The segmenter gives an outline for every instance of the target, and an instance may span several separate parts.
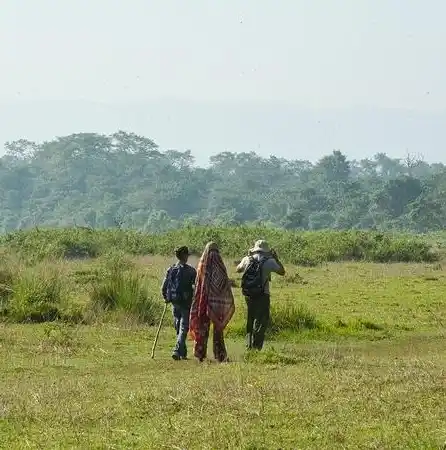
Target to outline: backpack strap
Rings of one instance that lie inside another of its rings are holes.
[[[263,268],[264,264],[268,261],[269,257],[264,257],[259,261],[260,267],[261,276],[263,276]],[[269,280],[268,277],[264,277],[266,278],[263,284],[263,285],[262,289],[264,290]]]
[[[165,275],[161,290],[162,292],[162,297],[163,297],[165,301],[167,301],[168,285],[170,281],[171,273],[174,266],[172,264],[167,270]]]
[[[260,275],[262,278],[263,274],[262,272],[263,268],[263,267],[267,260],[271,258],[268,258],[270,257],[264,256],[258,260],[259,266]],[[266,279],[263,284],[262,289],[264,290],[269,280],[268,281],[268,277],[266,277]],[[251,254],[250,257],[251,261],[254,261],[255,259]]]

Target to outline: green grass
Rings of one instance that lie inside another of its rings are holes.
[[[173,336],[167,329],[163,331],[155,360],[148,358],[154,329],[80,326],[63,334],[56,329],[53,337],[41,325],[25,326],[10,325],[2,330],[1,351],[2,376],[0,380],[0,431],[2,448],[209,448],[271,449],[288,448],[348,448],[435,449],[446,439],[444,417],[446,354],[443,334],[420,334],[402,337],[392,341],[326,343],[308,342],[304,344],[270,343],[263,353],[245,358],[240,341],[228,340],[228,347],[234,362],[227,364],[206,363],[201,365],[195,361],[174,362],[168,357]]]
[[[159,295],[160,283],[171,258],[100,251],[94,258],[33,258],[28,247],[27,253],[4,253],[0,269],[0,448],[177,449],[360,449],[437,449],[446,442],[446,325],[446,273],[441,262],[384,264],[365,262],[334,262],[301,268],[288,263],[286,277],[272,277],[272,322],[263,352],[246,353],[244,349],[245,306],[238,287],[234,288],[237,311],[226,332],[230,364],[216,364],[211,359],[202,364],[194,360],[175,362],[169,357],[174,338],[170,316],[166,318],[154,361],[149,356],[162,305]],[[241,284],[232,257],[225,262],[236,286]],[[54,316],[41,314],[51,308],[58,313]]]
[[[437,260],[439,255],[433,249],[438,247],[432,239],[399,234],[359,231],[320,231],[314,232],[286,231],[274,228],[238,226],[240,227],[190,227],[157,235],[150,235],[130,230],[93,230],[81,228],[71,229],[37,229],[26,231],[18,231],[0,236],[0,251],[14,251],[33,264],[37,261],[49,258],[77,259],[98,257],[112,251],[120,251],[137,256],[150,254],[171,255],[173,251],[172,246],[186,244],[194,251],[200,253],[208,241],[213,240],[218,243],[223,254],[229,257],[241,258],[258,238],[269,240],[287,263],[314,266],[322,262],[346,261],[397,262],[427,262]]]

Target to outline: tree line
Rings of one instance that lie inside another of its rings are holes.
[[[152,139],[129,132],[119,131],[110,135],[91,133],[78,133],[41,143],[21,139],[5,144],[5,153],[0,159],[0,228],[2,232],[44,226],[84,226],[94,228],[134,228],[149,232],[165,231],[187,225],[206,225],[225,226],[245,223],[293,229],[366,229],[426,232],[443,229],[446,222],[446,166],[441,163],[430,164],[412,154],[398,160],[379,152],[370,159],[350,160],[338,149],[314,162],[304,160],[291,160],[272,156],[265,158],[253,152],[238,153],[224,152],[211,157],[207,168],[198,167],[191,152],[174,150],[161,151]]]

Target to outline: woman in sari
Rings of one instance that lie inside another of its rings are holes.
[[[198,264],[195,293],[190,315],[190,332],[194,342],[194,354],[201,362],[206,358],[208,341],[211,321],[213,325],[213,351],[215,359],[221,362],[228,361],[223,332],[233,315],[235,310],[234,299],[226,268],[220,255],[218,247],[214,242],[210,242],[206,246]]]

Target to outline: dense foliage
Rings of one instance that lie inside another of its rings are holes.
[[[34,229],[30,231],[18,231],[0,236],[0,253],[14,253],[32,265],[42,260],[93,258],[119,253],[135,256],[151,255],[160,255],[173,256],[173,246],[187,244],[195,254],[200,254],[207,242],[213,240],[218,243],[222,252],[226,257],[241,258],[259,237],[267,239],[278,252],[283,262],[302,265],[315,265],[319,263],[333,261],[412,262],[435,261],[439,256],[426,241],[420,238],[378,232],[353,230],[347,231],[294,231],[269,228],[240,226],[238,227],[190,227],[159,234],[147,234],[134,230],[93,230],[86,228],[64,229]]]
[[[350,161],[338,150],[316,162],[282,159],[272,156],[265,159],[252,152],[237,154],[227,152],[211,157],[208,168],[195,167],[191,151],[161,151],[151,139],[120,131],[109,136],[90,133],[73,134],[40,144],[23,140],[5,143],[6,154],[0,158],[0,231],[7,231],[44,225],[49,226],[80,225],[95,228],[125,227],[150,231],[164,231],[189,224],[212,225],[232,225],[246,223],[272,225],[289,229],[396,229],[421,232],[441,230],[446,222],[446,167],[442,164],[430,164],[409,156],[402,160],[390,158],[382,153],[360,161]]]

